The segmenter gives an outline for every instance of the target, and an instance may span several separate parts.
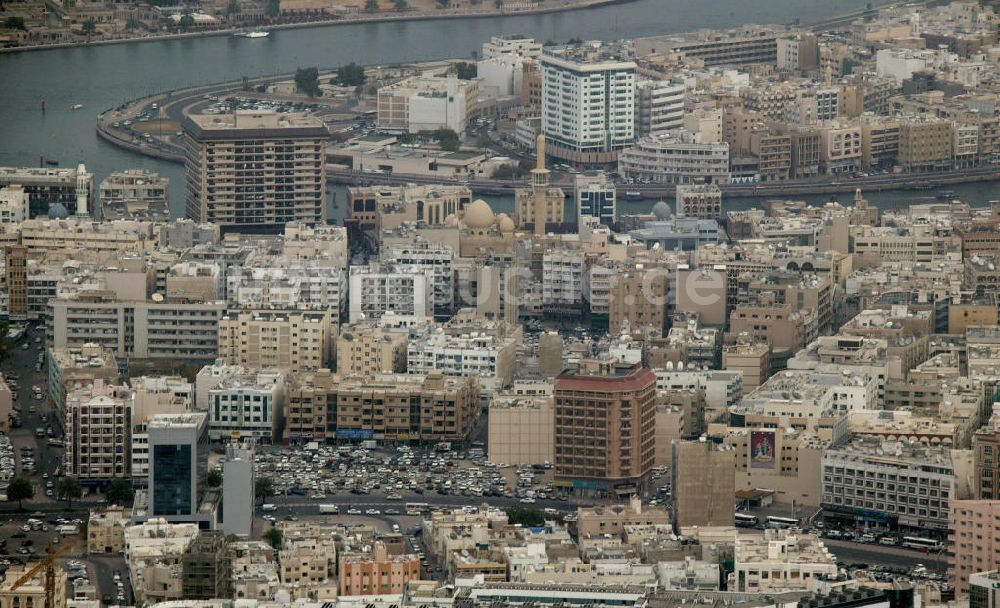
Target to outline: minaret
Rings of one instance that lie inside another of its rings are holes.
[[[534,234],[539,235],[544,235],[546,226],[548,185],[549,181],[549,171],[545,166],[545,134],[540,132],[536,139],[536,168],[531,171],[532,181],[532,219],[534,226]]]
[[[76,179],[76,216],[89,216],[88,202],[89,194],[89,175],[82,160],[78,165]]]

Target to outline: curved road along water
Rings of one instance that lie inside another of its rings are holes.
[[[0,165],[36,165],[42,155],[69,167],[82,158],[100,179],[112,171],[132,167],[147,167],[171,177],[174,208],[178,210],[183,179],[180,166],[135,155],[98,140],[93,126],[97,114],[126,101],[152,93],[198,84],[237,80],[243,75],[258,76],[287,73],[300,66],[333,67],[351,62],[372,64],[469,57],[489,36],[513,32],[561,42],[570,38],[610,39],[687,31],[705,27],[724,27],[750,23],[781,23],[797,17],[807,22],[864,8],[868,0],[718,0],[710,10],[686,0],[638,0],[625,4],[556,14],[431,21],[352,24],[277,31],[265,40],[213,37],[43,50],[0,56]],[[69,110],[73,104],[83,104],[81,111]],[[39,111],[44,97],[47,113]]]

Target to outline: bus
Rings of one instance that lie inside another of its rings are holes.
[[[768,527],[776,529],[785,529],[799,526],[799,520],[794,518],[790,518],[774,516],[767,516],[766,521]]]
[[[319,507],[319,514],[339,514],[339,509],[338,505],[332,504],[320,504]]]
[[[736,513],[734,517],[736,527],[754,527],[758,525],[759,519],[754,515],[747,513]]]
[[[418,516],[429,510],[429,503],[406,503],[405,507],[405,511],[406,515],[414,516]]]
[[[917,537],[904,537],[902,541],[902,546],[908,548],[917,549],[926,552],[940,552],[943,548],[943,544],[941,541],[932,539]]]

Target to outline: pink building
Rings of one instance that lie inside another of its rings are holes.
[[[1000,500],[952,500],[950,519],[952,556],[950,560],[950,569],[957,596],[965,596],[969,589],[969,576],[975,573],[999,569],[1000,565]]]
[[[376,541],[372,553],[346,553],[341,555],[339,574],[339,592],[340,596],[379,594],[401,594],[406,582],[420,579],[420,562],[415,554],[396,555],[390,556],[384,544]]]

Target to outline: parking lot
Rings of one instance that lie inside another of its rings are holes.
[[[415,449],[402,445],[395,450],[379,450],[356,447],[315,446],[311,449],[274,447],[259,450],[256,457],[259,476],[272,478],[276,495],[302,496],[319,501],[339,496],[370,496],[387,500],[415,500],[436,496],[509,498],[529,505],[539,501],[569,501],[553,484],[551,465],[517,466],[488,462],[482,448],[476,447],[460,451],[436,448]]]

